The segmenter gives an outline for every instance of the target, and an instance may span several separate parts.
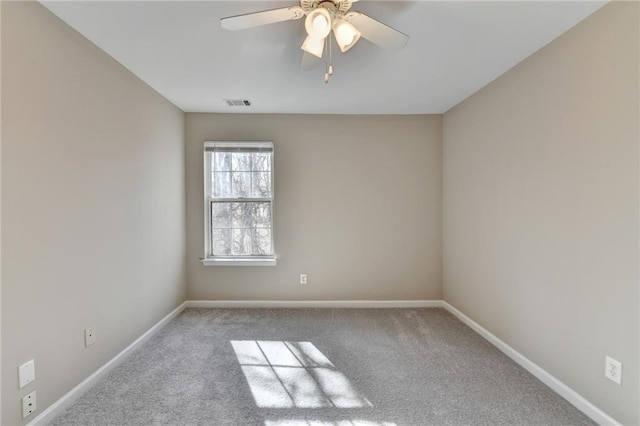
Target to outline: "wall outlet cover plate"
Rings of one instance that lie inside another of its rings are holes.
[[[36,391],[34,390],[23,398],[22,399],[22,417],[23,419],[27,417],[33,413],[36,409]]]
[[[621,386],[622,378],[622,363],[606,355],[605,360],[605,377],[611,380]]]

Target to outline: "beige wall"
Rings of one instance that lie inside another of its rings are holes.
[[[187,171],[188,299],[322,300],[383,299],[441,299],[441,116],[367,116],[243,115],[187,114]],[[202,145],[204,140],[273,140],[275,144],[275,238],[278,265],[273,267],[202,266],[199,261],[203,254],[203,163]],[[301,272],[308,274],[309,283],[305,286],[298,283]]]
[[[638,218],[639,184],[638,177],[639,55],[638,2],[609,4],[479,92],[445,114],[443,123],[444,235],[444,296],[449,302],[616,419],[626,424],[638,424],[639,374]],[[603,377],[605,354],[623,362],[623,386],[618,386]]]
[[[39,413],[106,362],[185,300],[184,114],[36,2],[2,3],[2,283],[2,424],[21,424],[20,397],[36,389]],[[33,357],[36,362],[36,381],[22,390],[18,389],[17,366]],[[97,327],[97,342],[88,349],[83,348],[83,329],[92,326]]]
[[[2,202],[1,191],[0,192],[0,424],[2,417],[2,392],[1,394],[2,386],[1,387],[2,379],[2,367],[1,369],[2,361],[2,341],[1,336],[2,324],[1,320],[2,316],[2,241],[1,234],[2,236]],[[1,157],[2,147],[2,133],[1,129],[2,125],[2,102],[0,100],[0,190],[1,189],[2,163]],[[2,21],[2,6],[3,2],[0,2],[0,25]],[[2,80],[0,77],[0,99],[2,99]],[[0,29],[0,52],[1,54],[2,38],[2,32]],[[2,56],[0,53],[0,71],[2,68]]]

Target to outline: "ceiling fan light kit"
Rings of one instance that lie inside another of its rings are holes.
[[[408,41],[408,36],[368,16],[356,11],[349,11],[352,3],[358,0],[300,0],[300,5],[223,18],[220,25],[225,29],[232,31],[245,29],[290,20],[297,20],[306,15],[305,24],[305,29],[308,34],[301,47],[304,52],[300,67],[307,69],[313,68],[317,60],[322,59],[324,53],[328,50],[327,69],[324,82],[328,82],[328,76],[333,73],[333,67],[331,63],[331,39],[330,35],[332,30],[336,42],[342,53],[348,52],[362,37],[379,46],[388,49],[399,49],[405,47]],[[326,43],[329,49],[324,49]]]
[[[356,28],[345,20],[341,18],[334,20],[333,26],[333,30],[336,41],[342,53],[344,53],[347,51],[357,43],[361,36],[361,32]]]
[[[318,38],[308,35],[302,45],[301,49],[308,53],[313,55],[321,59],[323,55],[325,40],[324,42],[324,38]]]
[[[328,35],[331,30],[331,16],[328,10],[323,8],[317,8],[309,12],[305,21],[305,28],[308,35],[316,38],[323,39]]]

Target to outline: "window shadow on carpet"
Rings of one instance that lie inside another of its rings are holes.
[[[345,375],[336,369],[329,359],[310,342],[268,341],[244,340],[240,341],[230,341],[257,406],[267,408],[351,408],[372,407],[371,403],[364,397],[360,395]],[[324,425],[324,423],[296,423],[292,420],[283,420],[283,422],[269,422],[268,426],[287,426],[301,424]],[[344,423],[350,425],[355,423]]]
[[[344,420],[332,421],[310,420],[304,419],[300,420],[297,419],[293,420],[277,420],[273,421],[269,420],[265,421],[265,426],[398,426],[394,423],[386,422],[377,422],[365,420]]]

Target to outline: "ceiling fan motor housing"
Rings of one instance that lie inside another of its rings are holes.
[[[332,12],[337,13],[343,14],[347,12],[351,7],[352,1],[348,0],[300,0],[300,5],[303,10],[307,13],[319,7],[325,8]]]

